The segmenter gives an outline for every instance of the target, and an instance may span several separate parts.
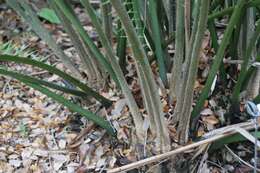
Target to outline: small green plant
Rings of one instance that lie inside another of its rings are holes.
[[[27,137],[29,134],[29,130],[27,125],[25,124],[23,123],[25,122],[21,122],[19,125],[19,131],[22,137]]]
[[[27,45],[17,46],[11,41],[8,41],[8,42],[1,44],[0,45],[0,54],[12,55],[24,57],[31,57],[33,59],[42,59],[36,52],[31,50],[32,49],[29,49]]]

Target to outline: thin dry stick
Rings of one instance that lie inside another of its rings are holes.
[[[226,149],[230,152],[231,155],[237,159],[238,159],[238,161],[242,162],[242,163],[251,168],[254,169],[254,166],[253,166],[245,161],[236,154],[226,145],[225,144]],[[260,172],[260,169],[257,169],[258,172]]]
[[[210,143],[220,139],[231,135],[237,133],[236,128],[237,127],[243,128],[244,129],[249,130],[254,128],[254,122],[250,121],[250,122],[235,124],[237,125],[231,125],[231,128],[228,126],[224,128],[220,128],[223,130],[218,129],[216,130],[220,133],[213,135],[214,136],[209,135],[210,137],[201,141],[185,146],[181,147],[171,151],[161,154],[145,159],[117,168],[113,169],[107,171],[107,173],[114,173],[132,170],[133,169],[138,168],[151,163],[156,162],[161,160],[166,159],[176,154],[184,152],[193,148],[195,148],[201,145]],[[215,134],[213,133],[211,132],[211,134]]]

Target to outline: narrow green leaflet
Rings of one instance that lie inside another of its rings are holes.
[[[35,83],[43,85],[48,87],[54,89],[61,91],[65,93],[71,94],[76,96],[85,98],[89,96],[84,92],[74,89],[72,89],[65,87],[43,80],[32,77],[15,72],[11,71],[10,71],[0,68],[0,74],[9,76],[20,80],[24,80],[31,83]]]
[[[19,56],[4,55],[0,55],[0,61],[6,61],[25,64],[31,65],[35,67],[38,67],[42,69],[46,70],[51,73],[55,74],[59,76],[65,80],[78,87],[84,91],[87,94],[95,98],[99,101],[105,106],[108,106],[112,104],[112,102],[99,94],[93,90],[85,84],[81,82],[75,78],[69,75],[54,67],[50,65],[45,64],[39,61],[34,60],[26,58],[18,57]]]
[[[158,62],[160,76],[162,80],[167,87],[168,83],[167,85],[168,82],[167,79],[165,61],[165,56],[163,52],[161,40],[162,40],[159,26],[159,22],[157,16],[157,5],[155,0],[150,0],[149,3],[149,10],[151,18],[151,21],[152,31],[155,47],[155,53],[157,58],[157,62]]]
[[[23,78],[12,75],[13,79],[14,78],[22,82],[36,90],[37,90],[46,95],[54,100],[58,102],[69,109],[74,112],[76,112],[90,120],[94,122],[94,123],[107,130],[108,133],[114,136],[115,134],[115,132],[113,128],[110,124],[109,122],[108,122],[104,119],[88,110],[84,109],[81,107],[67,100],[63,97],[57,94],[42,86],[35,83],[32,83],[27,80]],[[2,69],[0,69],[0,74],[9,75],[11,76],[10,74],[4,72],[6,71]]]

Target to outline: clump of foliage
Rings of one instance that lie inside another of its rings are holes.
[[[47,87],[84,98],[92,96],[105,106],[109,107],[112,103],[90,87],[94,86],[108,74],[110,78],[125,97],[135,126],[133,136],[135,144],[145,144],[147,130],[149,130],[154,138],[158,152],[164,152],[171,149],[171,142],[164,113],[162,107],[158,87],[162,90],[169,89],[169,105],[175,104],[173,119],[169,122],[175,125],[179,143],[183,144],[187,143],[192,125],[193,130],[206,100],[210,96],[210,92],[216,78],[225,83],[228,75],[233,75],[223,67],[223,59],[229,55],[233,60],[241,59],[243,63],[230,99],[231,108],[230,115],[234,113],[240,102],[240,93],[244,90],[253,91],[248,99],[259,98],[259,80],[255,74],[259,74],[259,70],[251,66],[252,62],[259,61],[259,57],[253,56],[259,53],[259,39],[260,30],[259,7],[260,3],[256,0],[246,1],[241,0],[230,3],[225,3],[218,1],[200,0],[196,1],[184,0],[165,0],[161,2],[154,0],[141,1],[137,0],[101,0],[102,15],[98,15],[97,9],[92,6],[89,0],[80,0],[80,3],[89,17],[93,26],[97,33],[101,47],[97,46],[80,21],[69,0],[48,0],[49,8],[54,11],[64,29],[69,36],[81,60],[82,65],[87,72],[87,81],[81,82],[82,77],[79,69],[70,58],[66,56],[60,46],[56,44],[49,31],[43,27],[35,11],[27,0],[16,1],[12,0],[6,1],[16,12],[20,14],[38,36],[48,44],[55,54],[70,71],[71,75],[65,73],[52,66],[31,59],[5,55],[0,55],[0,61],[9,61],[36,66],[55,74],[72,84],[77,89],[71,89],[28,76],[10,70],[0,69],[1,74],[11,76],[33,88],[40,91],[74,111],[79,113],[104,128],[111,134],[115,134],[113,128],[109,122],[89,111],[73,103],[58,95]],[[205,85],[194,107],[193,103],[194,87],[197,75],[202,43],[207,29],[211,38],[211,45],[215,53]],[[149,119],[149,129],[143,127],[144,119],[125,78],[127,50],[128,46],[132,49],[130,53],[134,60],[143,99],[143,104]],[[216,29],[216,22],[223,18],[229,19],[220,42]],[[155,62],[158,68],[159,82],[157,81],[151,67],[151,62]],[[168,46],[175,46],[174,57],[169,53]],[[257,83],[257,87],[247,83],[249,78]],[[115,14],[111,13],[111,9],[115,10]],[[116,42],[116,49],[114,45],[114,38]]]

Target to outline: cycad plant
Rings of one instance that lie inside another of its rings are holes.
[[[55,10],[56,14],[60,17],[62,23],[66,31],[72,39],[74,45],[77,49],[82,57],[83,62],[97,69],[105,69],[118,88],[121,89],[128,103],[135,127],[136,143],[144,144],[145,138],[145,132],[143,128],[143,117],[139,110],[139,108],[129,88],[118,59],[117,54],[113,48],[109,37],[101,22],[102,21],[92,6],[89,1],[80,1],[86,12],[90,18],[93,25],[96,30],[105,53],[102,53],[86,31],[84,29],[82,25],[69,2],[64,0],[48,1],[51,8]],[[149,115],[151,131],[155,140],[158,152],[170,150],[170,141],[167,129],[167,125],[165,121],[157,86],[148,60],[147,53],[143,46],[145,43],[143,33],[137,27],[137,25],[145,25],[141,18],[138,1],[130,2],[131,8],[134,14],[132,19],[129,17],[130,13],[126,9],[126,5],[119,1],[108,1],[107,3],[113,6],[121,22],[121,31],[124,27],[124,31],[128,41],[131,46],[134,57],[136,61],[136,68],[138,72],[139,81],[141,85],[145,108]],[[47,31],[41,26],[40,22],[28,1],[18,1],[20,2],[9,0],[8,3],[12,7],[28,22],[33,30],[45,41],[53,48],[55,52],[62,52],[58,45],[52,46],[55,42]],[[73,76],[78,77],[78,69],[75,70],[75,64],[73,64],[71,60],[59,53],[57,55],[70,71]],[[156,28],[159,29],[157,22]],[[96,63],[91,64],[92,61]],[[86,64],[85,68],[88,68]],[[92,69],[86,69],[90,71]],[[144,27],[141,29],[143,31]]]
[[[179,141],[182,145],[188,141],[191,120],[196,122],[205,101],[208,97],[211,87],[218,72],[225,75],[220,80],[225,80],[227,72],[221,65],[226,51],[231,55],[234,47],[231,43],[239,29],[241,16],[250,8],[254,9],[254,19],[249,21],[257,26],[252,32],[251,39],[247,44],[243,57],[244,63],[232,96],[232,104],[237,104],[238,96],[242,89],[242,85],[246,80],[245,75],[250,75],[252,69],[247,69],[248,61],[255,46],[259,35],[259,26],[256,22],[259,11],[259,1],[236,1],[233,6],[224,8],[226,4],[218,1],[200,0],[195,1],[185,0],[166,0],[162,2],[155,0],[140,1],[136,0],[104,0],[100,1],[102,16],[89,0],[83,0],[79,1],[90,19],[93,27],[98,35],[98,41],[102,44],[99,48],[87,32],[74,11],[71,3],[67,0],[48,0],[49,7],[54,10],[79,55],[84,69],[87,73],[87,80],[82,83],[83,79],[79,70],[73,60],[67,57],[48,31],[43,27],[34,10],[27,0],[7,0],[8,4],[26,21],[37,35],[48,44],[58,58],[69,70],[70,75],[52,66],[31,59],[4,55],[0,55],[0,61],[10,61],[39,67],[59,76],[74,86],[74,89],[68,88],[51,83],[2,68],[0,74],[11,76],[33,88],[42,92],[72,110],[85,116],[107,130],[111,134],[116,134],[109,122],[58,95],[46,87],[78,96],[85,100],[91,96],[107,107],[111,106],[111,102],[98,93],[100,86],[95,84],[109,74],[109,79],[123,94],[126,99],[133,121],[133,144],[145,144],[148,129],[156,145],[157,152],[165,152],[171,149],[171,142],[167,126],[171,123],[175,124]],[[211,36],[211,44],[216,54],[205,85],[194,108],[192,107],[193,101],[194,86],[197,75],[202,43],[207,27]],[[141,90],[144,108],[148,115],[150,129],[144,128],[144,118],[124,76],[128,45],[131,49],[129,55],[133,57]],[[169,105],[175,105],[173,120],[166,122],[166,118],[163,112],[159,90],[164,91],[169,90]],[[222,40],[218,43],[218,36],[215,29],[215,21],[226,16],[229,18]],[[168,47],[175,46],[174,57],[169,53]],[[150,66],[156,62],[156,73]]]

